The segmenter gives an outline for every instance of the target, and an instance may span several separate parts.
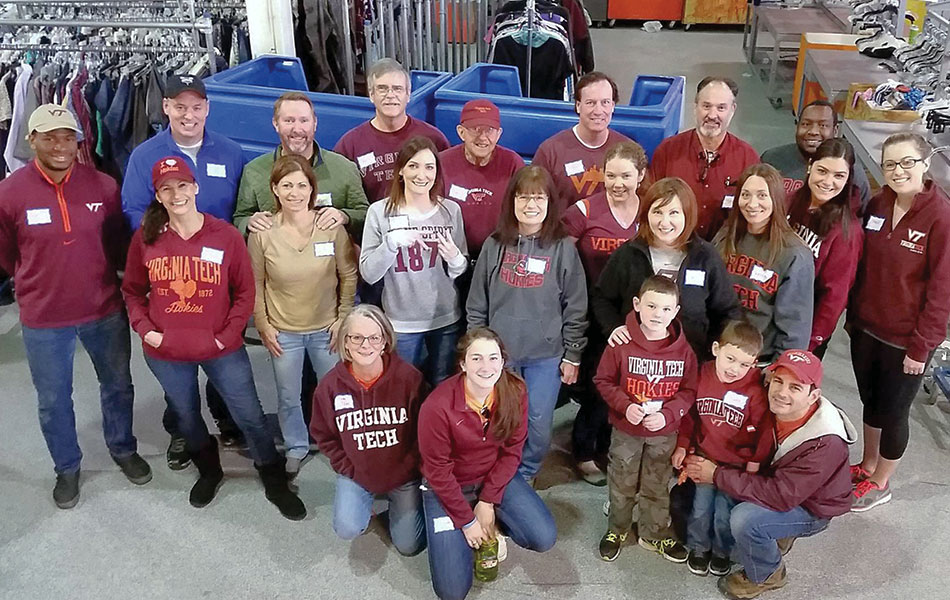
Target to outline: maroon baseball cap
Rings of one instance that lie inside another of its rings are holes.
[[[152,171],[152,177],[153,187],[156,189],[167,180],[172,179],[182,180],[194,183],[195,179],[193,172],[186,162],[182,158],[174,156],[169,156],[158,160],[153,166]]]
[[[465,127],[491,126],[497,129],[501,128],[499,108],[490,101],[485,99],[477,99],[467,102],[462,109],[460,119],[460,124]]]
[[[792,372],[795,377],[804,384],[819,386],[821,385],[823,370],[821,362],[813,353],[803,350],[785,350],[773,364],[768,367],[768,370],[773,372],[779,368],[784,368]]]

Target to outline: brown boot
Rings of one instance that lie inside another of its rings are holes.
[[[788,537],[784,538],[777,539],[777,544],[780,551],[783,556],[787,555],[791,549],[796,539],[795,537]]]
[[[720,578],[718,582],[718,588],[725,596],[734,600],[742,600],[756,598],[763,592],[780,588],[785,586],[787,582],[787,576],[785,564],[781,562],[776,571],[761,583],[755,583],[748,579],[744,569]]]

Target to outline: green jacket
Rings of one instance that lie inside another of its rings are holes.
[[[368,203],[356,165],[342,155],[320,148],[316,143],[311,161],[318,184],[318,195],[330,193],[332,206],[339,209],[347,215],[349,219],[346,229],[351,236],[358,241],[361,237]],[[273,164],[280,155],[282,149],[279,145],[274,151],[266,153],[254,159],[246,164],[241,178],[233,220],[234,225],[246,236],[248,219],[257,212],[273,211],[275,207],[275,199],[270,187],[270,177]]]

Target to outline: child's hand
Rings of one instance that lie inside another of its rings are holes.
[[[626,419],[633,425],[639,425],[644,419],[645,414],[641,405],[637,403],[631,403],[627,408],[625,414]]]
[[[654,432],[663,429],[666,425],[666,417],[660,412],[654,413],[643,418],[643,426],[649,431]]]
[[[748,462],[746,467],[746,471],[750,473],[756,473],[759,471],[760,465],[759,463],[755,462]]]
[[[673,453],[671,459],[672,466],[677,470],[681,469],[682,465],[687,453],[686,449],[681,447],[677,447]]]

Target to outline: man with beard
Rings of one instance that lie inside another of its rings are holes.
[[[728,210],[734,205],[736,192],[735,183],[742,171],[748,166],[759,162],[759,156],[750,145],[727,131],[736,110],[737,84],[729,78],[710,76],[698,83],[694,109],[696,128],[665,139],[656,150],[651,165],[654,180],[675,176],[684,179],[696,195],[699,211],[696,233],[708,241],[713,237],[724,221]]]
[[[800,113],[796,126],[795,143],[775,147],[768,150],[761,155],[762,162],[772,165],[782,173],[786,192],[789,197],[806,183],[809,163],[821,142],[839,136],[838,117],[831,103],[825,100],[816,100],[805,106]],[[853,182],[858,188],[860,205],[853,207],[861,216],[870,198],[870,185],[864,169],[858,165],[853,171]]]

